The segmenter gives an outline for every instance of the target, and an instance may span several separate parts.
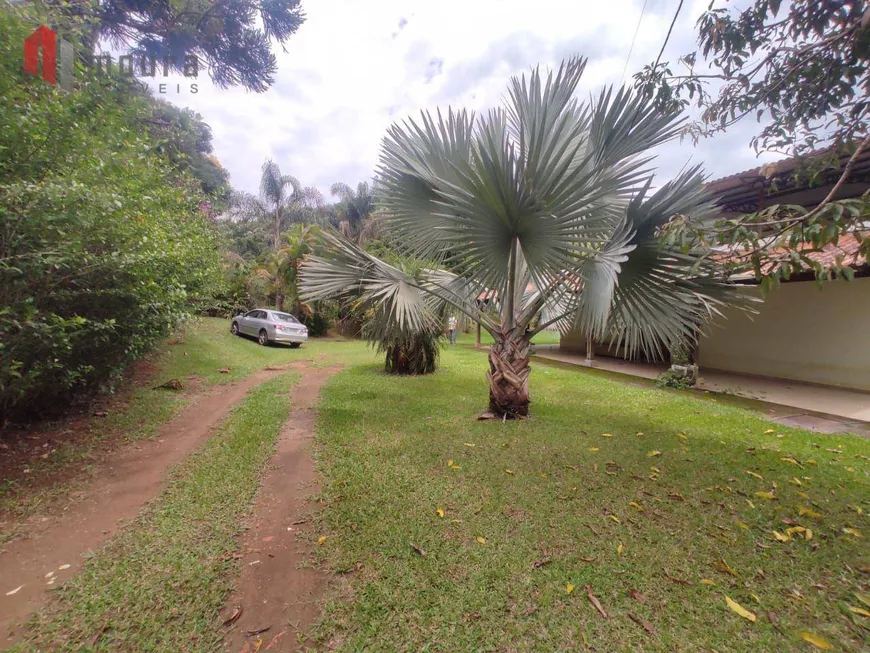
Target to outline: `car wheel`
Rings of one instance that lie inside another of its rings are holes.
[[[231,331],[232,335],[238,336],[239,334],[239,330],[237,322],[233,322],[231,326]]]
[[[263,346],[268,346],[269,344],[268,335],[265,329],[260,330],[258,339],[259,343]]]
[[[290,347],[296,349],[294,348],[299,348],[301,345],[301,343],[295,342],[291,343],[290,342]]]

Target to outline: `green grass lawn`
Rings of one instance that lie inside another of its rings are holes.
[[[804,637],[821,637],[837,650],[867,650],[870,618],[861,615],[870,587],[868,440],[806,432],[772,424],[757,414],[682,393],[640,388],[574,371],[536,365],[532,374],[533,418],[519,423],[476,422],[486,403],[483,353],[457,347],[444,353],[442,368],[431,377],[387,378],[376,365],[358,365],[334,378],[326,388],[320,411],[318,465],[325,480],[321,532],[329,540],[315,549],[337,577],[316,635],[320,644],[348,650],[668,650],[811,650]],[[728,598],[754,615],[753,623],[727,607]],[[588,596],[587,586],[609,617],[599,614]]]
[[[542,345],[559,344],[560,336],[558,332],[549,330],[543,331],[534,336],[532,340],[532,344]],[[460,332],[457,336],[457,344],[468,345],[474,345],[476,342],[476,329],[473,327],[470,333],[466,333]],[[481,335],[481,344],[487,346],[493,344],[493,337],[483,329]]]

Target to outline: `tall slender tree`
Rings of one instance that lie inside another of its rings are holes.
[[[269,159],[263,164],[259,190],[261,199],[271,213],[274,221],[274,236],[273,247],[277,252],[281,247],[281,232],[283,225],[283,220],[289,206],[299,201],[302,194],[302,187],[298,180],[290,175],[282,175],[280,168],[273,160]]]

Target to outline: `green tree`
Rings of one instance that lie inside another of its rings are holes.
[[[423,116],[422,124],[393,124],[385,138],[380,160],[379,199],[394,237],[412,259],[436,262],[415,276],[376,258],[340,236],[328,236],[332,248],[323,256],[313,257],[302,268],[302,294],[305,299],[357,297],[382,310],[405,334],[429,330],[445,306],[480,324],[493,336],[488,372],[490,413],[501,418],[528,415],[529,344],[535,333],[553,324],[575,325],[598,339],[611,338],[628,353],[660,351],[676,338],[694,338],[697,329],[729,294],[710,259],[699,252],[682,253],[659,242],[658,229],[676,214],[710,214],[700,171],[692,168],[652,192],[653,172],[649,167],[649,150],[678,134],[680,122],[677,112],[659,110],[647,97],[624,90],[606,89],[583,105],[574,98],[586,61],[572,58],[544,78],[539,70],[511,81],[505,107],[477,116],[462,110]],[[498,293],[498,314],[478,308],[476,300],[482,291]],[[545,308],[549,319],[530,326]]]
[[[298,202],[302,193],[302,186],[295,177],[288,175],[282,175],[279,166],[271,160],[267,160],[263,165],[259,189],[260,199],[264,206],[266,211],[271,214],[274,225],[274,232],[273,247],[277,252],[281,246],[281,233],[284,226],[284,220],[289,208]],[[246,199],[250,202],[250,198]]]
[[[851,276],[851,271],[835,262],[825,266],[804,255],[836,242],[844,234],[856,234],[860,240],[867,210],[865,201],[837,201],[839,192],[852,174],[855,162],[870,143],[868,129],[870,74],[870,7],[865,1],[833,2],[814,0],[754,0],[747,6],[710,7],[698,20],[698,50],[680,57],[675,65],[657,60],[635,76],[637,87],[665,109],[697,105],[701,116],[685,129],[695,140],[723,132],[744,119],[756,120],[761,127],[750,143],[759,152],[775,152],[805,159],[795,174],[802,184],[836,183],[820,204],[810,211],[794,206],[776,206],[735,219],[704,223],[678,220],[670,228],[674,240],[691,246],[701,242],[730,246],[747,252],[747,264],[766,285],[804,270],[812,270],[820,280],[836,275]],[[865,256],[870,248],[870,241],[862,239]],[[782,180],[771,178],[771,186]]]
[[[166,65],[179,72],[185,72],[185,57],[193,57],[207,68],[212,79],[217,85],[224,88],[239,85],[256,92],[263,92],[273,84],[277,65],[272,43],[284,44],[306,20],[299,0],[180,0],[176,2],[161,0],[96,0],[89,2],[69,2],[65,0],[40,0],[67,33],[73,31],[82,34],[81,41],[87,51],[94,53],[101,39],[118,49],[132,48],[134,54],[156,59],[159,67]]]
[[[130,84],[81,72],[74,93],[62,93],[22,70],[20,44],[32,30],[33,20],[12,9],[0,11],[0,429],[7,420],[48,415],[61,409],[77,395],[111,387],[126,366],[145,353],[192,312],[210,304],[220,278],[218,233],[209,215],[199,208],[205,199],[196,180],[169,166],[141,125],[152,109],[147,99],[129,92]]]
[[[372,214],[374,210],[374,199],[371,186],[366,182],[360,182],[355,192],[349,185],[342,182],[336,182],[331,186],[330,191],[332,195],[340,200],[336,207],[339,218],[338,229],[349,238],[359,239],[366,221]]]
[[[302,303],[299,291],[299,270],[304,260],[314,252],[320,240],[321,230],[317,225],[298,223],[290,228],[284,235],[285,246],[277,253],[274,266],[277,292],[284,298],[284,302],[289,305],[288,310],[298,317],[307,312]]]
[[[142,119],[150,134],[157,144],[157,150],[165,155],[170,163],[181,171],[188,172],[199,181],[203,192],[222,204],[229,198],[229,175],[213,155],[211,128],[199,114],[188,108],[178,107],[170,103],[152,98],[150,104],[151,116]]]

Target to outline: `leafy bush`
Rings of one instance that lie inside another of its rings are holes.
[[[677,389],[691,389],[695,384],[688,378],[681,374],[679,374],[672,369],[669,369],[659,374],[656,380],[655,385],[658,387],[667,387]]]
[[[81,67],[76,70],[76,91],[66,94],[21,70],[21,45],[34,26],[16,10],[0,11],[0,353],[0,422],[58,409],[79,393],[109,387],[122,370],[184,319],[189,310],[210,297],[219,274],[217,234],[213,224],[199,208],[203,198],[196,183],[172,171],[143,134],[139,120],[148,113],[148,101],[133,83],[91,76]]]
[[[308,327],[309,336],[314,337],[320,337],[326,335],[330,326],[330,320],[326,314],[319,312],[305,313],[298,316],[301,322]]]

